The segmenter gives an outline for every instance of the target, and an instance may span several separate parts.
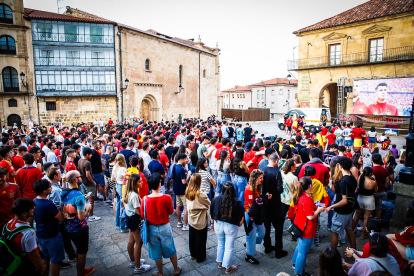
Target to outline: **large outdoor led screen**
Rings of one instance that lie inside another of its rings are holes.
[[[396,79],[382,79],[360,80],[354,81],[353,94],[353,114],[380,115],[403,116],[410,116],[411,106],[413,101],[414,89],[414,78],[398,78]]]

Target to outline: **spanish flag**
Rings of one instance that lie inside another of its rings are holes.
[[[319,201],[321,202],[319,203],[325,203],[326,208],[327,207],[331,204],[331,200],[325,189],[325,188],[322,183],[318,180],[314,178],[313,180],[312,178],[313,187],[311,191],[311,195],[314,202]],[[289,209],[288,214],[288,218],[289,220],[293,220],[295,216],[295,210],[294,205],[292,199]]]

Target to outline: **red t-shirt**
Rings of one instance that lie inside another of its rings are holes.
[[[301,169],[299,174],[299,178],[301,178],[304,176],[305,168],[308,166],[312,166],[316,169],[316,173],[314,176],[310,176],[311,179],[315,178],[315,179],[319,180],[324,186],[326,180],[329,179],[329,171],[328,167],[323,164],[319,163],[310,163],[312,164],[307,164],[303,165]]]
[[[384,103],[379,103],[377,102],[376,104],[372,104],[368,106],[368,114],[379,115],[383,115],[398,116],[398,110],[396,106],[390,104]]]
[[[400,233],[395,234],[395,236],[398,242],[399,242],[403,245],[408,246],[414,245],[414,226],[410,226],[409,228],[408,226],[405,230]]]
[[[108,123],[111,127],[113,124],[113,120],[109,120]]]
[[[24,162],[22,158],[23,157],[21,157],[17,155],[10,158],[12,159],[12,163],[15,170],[16,171],[23,167],[24,167]]]
[[[389,254],[394,257],[398,264],[400,268],[400,271],[402,271],[405,265],[405,264],[401,255],[391,239],[387,239],[389,240],[388,253]],[[364,245],[363,249],[363,253],[361,257],[362,258],[367,258],[371,256],[370,252],[369,254],[370,246],[369,242],[368,242]]]
[[[36,167],[24,167],[18,171],[16,177],[16,182],[23,191],[23,197],[25,198],[29,198],[33,199],[37,196],[36,195],[33,189],[33,186],[36,181],[42,179],[43,177],[41,170]]]
[[[15,168],[13,166],[11,161],[3,160],[1,161],[0,162],[0,167],[2,167],[8,170],[7,176],[7,182],[15,183],[15,177],[12,176],[12,174],[15,170]]]
[[[386,178],[389,174],[387,169],[381,166],[374,166],[373,169],[373,173],[375,177],[378,187],[378,192],[384,192],[385,190]]]
[[[321,130],[321,135],[324,136],[327,134],[328,130],[326,127],[322,127]]]
[[[61,156],[61,154],[60,150],[56,149],[54,152],[56,156],[57,157]]]
[[[168,172],[167,166],[166,165],[169,161],[169,160],[166,154],[165,154],[161,152],[159,152],[160,156],[160,160],[159,160],[163,166],[166,173],[167,172]]]
[[[328,145],[330,145],[334,143],[335,143],[336,136],[334,135],[336,134],[331,133],[327,135],[326,134],[326,139],[328,139]]]
[[[354,128],[351,133],[355,134],[354,135],[354,139],[362,139],[362,135],[365,135],[365,130],[361,128]]]
[[[255,193],[253,193],[251,184],[250,183],[246,186],[244,195],[245,201],[245,205],[244,205],[246,213],[247,212],[249,212],[249,204],[252,204],[256,198],[260,197],[260,193],[256,188]]]
[[[176,139],[179,134],[180,136],[180,132],[177,131],[174,135],[174,136]]]
[[[49,129],[50,132],[53,136],[55,133],[55,131],[53,126],[52,125]]]
[[[66,172],[72,171],[73,170],[77,170],[77,168],[74,162],[72,161],[67,160],[66,163]]]
[[[171,196],[167,195],[163,195],[159,197],[146,197],[146,214],[148,221],[151,225],[160,225],[165,224],[170,222],[169,216],[173,214],[174,210],[172,202]],[[144,198],[141,207],[141,216],[144,217]]]
[[[218,148],[216,146],[217,150],[215,156],[214,156],[216,160],[219,160],[220,152],[223,150],[227,150],[229,152],[230,156],[230,161],[233,157],[233,154],[231,150],[229,148],[222,146],[224,147]]]
[[[3,226],[15,216],[11,211],[11,208],[13,204],[16,199],[21,197],[20,191],[18,185],[13,183],[8,183],[8,185],[4,188],[0,188],[0,228],[3,229]]]
[[[345,156],[349,158],[352,159],[352,154],[348,152],[344,153],[344,157]]]
[[[317,208],[317,207],[313,201],[312,197],[305,193],[299,198],[298,205],[294,207],[296,210],[295,216],[294,223],[299,229],[304,230],[302,237],[308,239],[316,237],[317,223],[317,219],[311,220],[308,219],[307,216],[313,216]]]
[[[290,118],[288,119],[287,119],[285,123],[287,127],[288,125],[288,127],[292,126],[293,122],[294,121]]]
[[[255,156],[256,152],[251,150],[249,152],[245,152],[244,158],[243,160],[246,164],[250,161],[252,161],[253,164],[249,167],[249,173],[251,173],[254,169],[258,169],[258,164],[257,160],[258,160],[257,156]]]

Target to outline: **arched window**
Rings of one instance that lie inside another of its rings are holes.
[[[15,41],[12,37],[8,36],[4,36],[0,37],[0,54],[16,54],[16,48]]]
[[[203,78],[207,77],[206,76],[206,70],[204,68],[203,73]]]
[[[149,59],[146,59],[145,62],[145,70],[148,71],[150,70],[150,63]]]
[[[9,99],[8,102],[8,106],[11,107],[17,107],[17,100],[15,99]]]
[[[8,23],[13,24],[13,16],[12,11],[10,7],[4,4],[0,4],[0,22],[3,23]]]
[[[179,86],[182,86],[182,65],[180,65],[179,68]]]
[[[5,69],[4,67],[2,74],[3,80],[3,84],[4,92],[19,92],[19,80],[17,70],[12,67],[6,67]]]

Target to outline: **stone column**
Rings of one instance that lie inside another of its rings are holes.
[[[406,214],[409,203],[414,200],[414,185],[408,185],[400,183],[395,183],[393,189],[396,196],[396,200],[395,207],[392,218],[390,224],[390,233],[396,233],[400,232],[403,228]]]

